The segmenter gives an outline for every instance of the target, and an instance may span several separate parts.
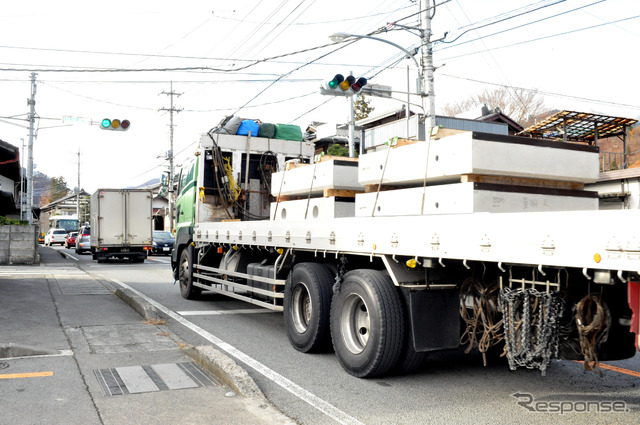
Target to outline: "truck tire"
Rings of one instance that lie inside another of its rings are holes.
[[[398,292],[388,275],[376,270],[356,270],[347,273],[344,277],[338,292],[334,294],[331,309],[331,331],[334,349],[340,363],[347,372],[356,377],[369,378],[383,375],[396,365],[402,351],[405,328],[402,301]]]
[[[397,363],[393,368],[393,372],[402,375],[414,372],[420,369],[424,364],[428,356],[428,352],[416,352],[413,343],[413,339],[410,332],[411,332],[410,327],[406,325],[407,331],[405,335],[405,340],[403,349]]]
[[[293,347],[304,353],[328,351],[331,347],[330,324],[330,310],[332,295],[332,287],[334,280],[331,273],[324,265],[316,263],[301,263],[294,266],[288,277],[285,287],[283,305],[285,326],[289,340]]]
[[[180,260],[178,265],[179,271],[179,275],[180,291],[183,298],[192,300],[200,297],[202,290],[199,288],[193,286],[193,280],[192,271],[193,267],[192,254],[192,249],[189,247],[183,249],[180,255]]]

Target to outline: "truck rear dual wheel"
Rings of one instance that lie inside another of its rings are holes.
[[[300,352],[313,352],[326,351],[331,347],[330,330],[330,310],[332,295],[332,288],[334,280],[333,275],[324,265],[316,263],[300,263],[295,266],[289,274],[285,289],[283,305],[284,311],[284,321],[290,343]]]
[[[193,286],[193,277],[192,273],[193,269],[193,252],[191,247],[188,247],[183,249],[180,255],[180,259],[178,265],[179,270],[178,271],[179,275],[180,291],[183,298],[188,299],[198,299],[203,291],[199,288]]]
[[[333,297],[330,320],[333,345],[340,364],[349,374],[362,378],[369,378],[382,375],[390,371],[397,363],[403,350],[405,325],[402,303],[398,292],[388,275],[376,270],[354,270],[345,274],[339,290]]]

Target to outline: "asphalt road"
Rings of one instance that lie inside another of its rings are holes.
[[[539,371],[522,369],[511,371],[504,360],[494,359],[485,368],[478,353],[466,354],[459,350],[431,354],[421,371],[408,375],[365,380],[352,377],[343,371],[333,353],[308,355],[297,352],[288,342],[281,313],[275,313],[218,295],[211,294],[198,301],[183,300],[172,278],[169,257],[153,256],[140,265],[123,262],[97,264],[87,255],[77,256],[69,250],[64,250],[86,271],[122,286],[137,291],[151,302],[168,318],[170,330],[189,343],[195,345],[212,344],[233,358],[246,369],[274,405],[288,416],[304,424],[352,423],[379,424],[453,423],[464,424],[500,423],[563,424],[604,423],[640,423],[640,357],[605,364],[618,370],[604,369],[602,375],[584,370],[581,363],[554,360],[543,377]]]

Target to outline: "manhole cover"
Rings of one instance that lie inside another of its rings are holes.
[[[97,369],[93,371],[107,396],[119,395],[201,387],[206,386],[221,386],[220,383],[193,362],[162,364],[147,366],[135,366],[104,369]]]

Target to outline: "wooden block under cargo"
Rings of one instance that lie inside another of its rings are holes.
[[[517,137],[474,132],[466,132],[434,140],[368,153],[359,157],[359,183],[363,185],[377,184],[398,185],[408,187],[422,185],[426,175],[428,184],[437,184],[459,182],[462,175],[479,174],[587,183],[596,182],[599,172],[599,157],[598,148],[590,146]]]
[[[356,194],[356,216],[361,217],[380,216],[399,216],[445,214],[463,214],[483,212],[496,213],[589,210],[597,210],[599,202],[597,192],[560,189],[540,188],[480,183],[456,183],[440,185],[410,188],[374,193]]]
[[[324,189],[364,191],[364,188],[358,182],[358,164],[357,162],[334,159],[329,161],[317,163],[308,166],[295,168],[272,174],[271,187],[271,194],[274,196],[308,196],[310,192],[312,196],[323,196]]]

